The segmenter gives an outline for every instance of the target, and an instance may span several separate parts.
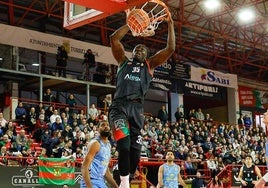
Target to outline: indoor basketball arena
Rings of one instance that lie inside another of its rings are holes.
[[[268,160],[267,118],[268,98],[268,2],[264,0],[120,0],[0,0],[0,178],[2,187],[74,187],[165,188],[176,188],[180,187],[195,188],[259,188],[266,187]]]

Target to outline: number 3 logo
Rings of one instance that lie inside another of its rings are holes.
[[[136,141],[137,143],[141,145],[142,143],[142,137],[143,136],[139,135]]]

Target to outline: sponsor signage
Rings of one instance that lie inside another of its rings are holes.
[[[185,79],[189,79],[190,77],[190,65],[178,63],[174,63],[170,61],[167,61],[167,62],[155,68],[154,75],[165,75],[169,78],[176,79],[180,79],[184,78]]]
[[[198,67],[191,66],[191,80],[196,82],[201,83],[213,85],[217,85],[219,86],[233,88],[237,89],[238,85],[237,80],[237,75],[232,74],[228,74],[217,71],[212,70]]]
[[[39,184],[38,167],[28,167],[22,168],[24,167],[16,167],[0,166],[0,177],[1,187],[7,188],[22,187],[40,187],[55,188],[60,186],[48,185]],[[75,185],[70,186],[79,188],[80,186],[80,181],[82,178],[81,171],[79,168],[75,169]]]
[[[113,64],[117,65],[115,60],[112,55],[111,47],[108,47],[80,41],[64,37],[54,35],[35,31],[18,27],[2,24],[0,24],[0,43],[3,44],[20,47],[29,49],[39,51],[56,54],[58,46],[64,45],[68,52],[68,57],[74,57],[80,59],[84,59],[84,54],[89,47],[93,52],[96,58],[96,61],[101,62],[107,64]],[[126,52],[127,58],[132,56],[130,52]]]
[[[266,91],[256,90],[256,89],[243,86],[240,86],[238,87],[239,103],[241,106],[244,106],[256,108],[261,108],[263,109],[267,107],[268,101],[268,91]]]
[[[221,100],[224,98],[226,98],[226,88],[221,87],[213,85],[203,84],[195,82],[183,80],[182,79],[179,83],[179,93],[183,93],[187,95],[199,97],[206,98],[211,98]]]
[[[151,88],[153,89],[157,89],[167,91],[177,92],[177,83],[183,78],[187,79],[191,76],[189,76],[190,67],[191,66],[178,63],[172,63],[172,61],[167,61],[167,62],[155,68],[154,72],[154,76],[151,83]]]
[[[176,92],[176,80],[171,80],[170,78],[163,75],[161,75],[155,74],[151,82],[150,87],[152,89],[156,89],[165,91],[169,91]]]

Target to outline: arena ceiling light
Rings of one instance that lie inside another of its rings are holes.
[[[219,9],[221,5],[221,4],[220,0],[206,0],[203,2],[205,10],[209,12],[213,12]]]
[[[238,16],[237,14],[239,21],[238,19],[239,23],[244,24],[250,23],[254,21],[255,19],[255,10],[254,12],[253,8],[244,8],[238,11]]]

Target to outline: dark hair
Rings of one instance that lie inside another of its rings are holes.
[[[102,120],[98,122],[97,127],[99,127],[104,123],[110,124],[109,123],[107,120]]]
[[[245,157],[245,160],[247,158],[251,158],[253,160],[252,156],[249,154],[248,153]]]
[[[167,150],[165,155],[168,155],[166,154],[170,152],[173,153],[174,156],[174,151],[170,149],[168,150]]]

